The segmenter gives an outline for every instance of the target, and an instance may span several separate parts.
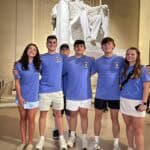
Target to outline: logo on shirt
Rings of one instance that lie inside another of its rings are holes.
[[[84,62],[83,65],[86,70],[88,67],[88,62]]]
[[[116,70],[117,69],[120,67],[119,62],[114,62],[114,66]]]
[[[61,62],[61,61],[60,57],[57,56],[56,58],[56,62]]]

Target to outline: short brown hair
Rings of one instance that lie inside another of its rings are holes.
[[[101,44],[102,45],[106,44],[107,43],[112,42],[115,47],[115,43],[113,38],[109,37],[106,37],[102,39]]]
[[[48,40],[53,39],[55,39],[57,42],[57,37],[54,35],[49,35],[47,38],[47,43],[48,41]]]

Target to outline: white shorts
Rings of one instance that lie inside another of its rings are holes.
[[[66,102],[66,109],[72,111],[76,111],[80,109],[78,108],[83,108],[90,109],[91,107],[91,99],[81,100],[71,100],[67,99]]]
[[[40,111],[48,111],[51,105],[52,105],[52,108],[56,110],[60,110],[64,109],[64,104],[63,95],[62,91],[58,91],[60,92],[46,93],[40,93],[39,96],[39,103],[40,101],[39,106]]]
[[[26,109],[32,109],[40,107],[39,106],[39,101],[31,102],[25,101],[27,102],[24,102],[23,108]],[[16,100],[16,103],[18,107],[18,100]]]
[[[141,112],[138,112],[135,108],[135,106],[139,105],[140,103],[141,105],[141,100],[132,100],[122,97],[120,97],[120,109],[121,113],[125,114],[126,115],[136,117],[145,117],[145,111]]]

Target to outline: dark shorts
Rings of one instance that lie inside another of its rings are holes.
[[[63,116],[64,112],[67,116],[70,116],[70,111],[66,109],[66,97],[64,95],[64,108],[61,112]]]
[[[106,109],[108,107],[111,109],[120,109],[120,100],[109,100],[99,99],[95,98],[94,107],[97,109]]]

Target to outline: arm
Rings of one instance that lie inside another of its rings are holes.
[[[23,107],[24,100],[23,99],[21,92],[20,79],[16,79],[15,82],[16,91],[18,96],[18,102],[21,107]]]
[[[142,112],[142,111],[146,110],[147,99],[148,99],[150,87],[150,76],[149,72],[147,68],[143,68],[142,73],[143,86],[143,90],[142,103],[138,110],[138,111]]]
[[[18,98],[18,103],[22,108],[23,106],[24,101],[21,93],[20,79],[21,77],[20,74],[20,70],[19,72],[20,69],[19,64],[16,64],[14,68],[13,74],[15,79],[15,85],[16,91]]]
[[[143,85],[143,89],[144,87],[143,92],[143,96],[142,101],[143,105],[145,103],[147,103],[148,95],[149,97],[150,87],[150,82],[144,82]]]

